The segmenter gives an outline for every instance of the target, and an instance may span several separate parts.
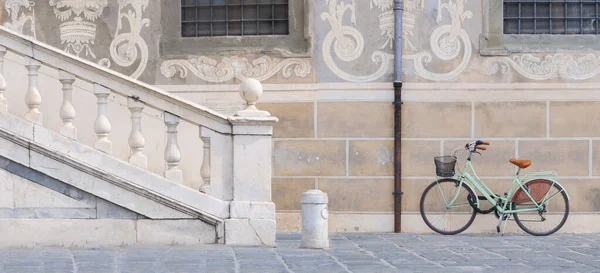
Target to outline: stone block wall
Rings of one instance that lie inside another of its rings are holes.
[[[374,102],[299,102],[265,103],[259,106],[279,117],[280,121],[274,128],[273,155],[273,198],[278,211],[278,230],[299,230],[300,194],[309,189],[317,188],[329,194],[329,209],[332,214],[331,228],[339,230],[373,231],[375,227],[364,227],[360,224],[340,226],[336,224],[338,215],[358,215],[349,219],[356,222],[361,214],[390,214],[393,210],[392,204],[393,178],[393,107],[390,102]],[[292,112],[288,109],[297,110]]]
[[[555,96],[538,97],[533,95],[526,100],[514,101],[508,96],[503,99],[486,99],[485,91],[472,91],[470,96],[448,100],[434,95],[418,100],[411,99],[421,92],[408,83],[405,93],[408,98],[403,105],[402,122],[403,230],[410,232],[428,232],[419,215],[419,201],[424,188],[435,179],[434,156],[452,153],[453,149],[475,139],[490,141],[489,149],[472,160],[478,174],[491,189],[500,194],[509,190],[516,167],[507,161],[513,157],[533,160],[532,166],[522,172],[553,170],[558,172],[561,181],[571,196],[571,217],[563,231],[595,231],[594,227],[582,225],[582,219],[595,219],[600,206],[598,155],[600,147],[598,139],[599,124],[596,119],[598,102],[581,100],[567,101]],[[273,198],[278,211],[278,231],[296,231],[300,229],[300,196],[305,190],[317,188],[329,194],[330,231],[393,231],[393,225],[393,107],[390,101],[364,101],[343,102],[293,102],[285,101],[264,103],[259,105],[282,120],[274,127],[273,156]],[[492,217],[481,215],[469,232],[494,232],[496,226],[488,224]],[[509,225],[510,231],[519,232],[518,227]]]

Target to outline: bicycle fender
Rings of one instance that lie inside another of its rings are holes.
[[[560,186],[565,193],[567,197],[567,200],[570,201],[570,197],[564,186],[557,181],[556,179],[548,178],[530,178],[523,182],[525,184],[531,181],[536,180],[542,179],[545,180],[551,181],[556,184]]]

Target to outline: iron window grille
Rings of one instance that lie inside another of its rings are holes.
[[[504,0],[504,34],[560,34],[564,35],[569,34],[599,34],[599,22],[600,17],[599,8],[600,0]]]
[[[285,35],[289,34],[289,25],[288,0],[181,0],[182,36],[187,37],[236,36],[263,35]]]

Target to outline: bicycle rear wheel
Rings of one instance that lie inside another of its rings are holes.
[[[441,179],[430,184],[423,192],[420,202],[420,212],[423,219],[427,226],[436,232],[445,235],[452,235],[460,233],[467,229],[471,225],[475,218],[476,212],[467,200],[469,195],[473,198],[477,198],[472,191],[472,190],[463,184],[460,184],[458,180],[452,179]],[[447,204],[453,201],[458,192],[458,196],[454,203],[449,208]]]
[[[526,188],[528,188],[532,197],[538,202],[542,201],[547,195],[547,200],[542,203],[542,210],[513,213],[515,221],[520,228],[531,235],[538,236],[547,236],[552,234],[559,230],[565,223],[569,214],[569,204],[566,192],[557,184],[545,179],[538,179],[525,183]],[[525,194],[522,190],[518,190],[512,200],[519,199],[512,203],[515,210],[527,208],[535,208],[535,204]],[[538,191],[543,188],[542,192]],[[538,189],[537,193],[534,191]]]

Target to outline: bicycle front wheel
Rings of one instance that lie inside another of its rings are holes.
[[[541,209],[530,211],[518,212],[513,214],[515,221],[520,228],[531,235],[538,236],[545,236],[553,234],[561,228],[565,223],[569,214],[569,203],[566,192],[558,185],[549,180],[541,179],[530,181],[524,185],[536,202],[541,202]],[[520,188],[513,198],[513,209],[517,210],[522,209],[531,209],[536,208],[535,204],[525,194]]]
[[[452,235],[460,233],[467,229],[471,225],[475,218],[476,212],[470,204],[468,198],[469,194],[474,201],[476,197],[470,188],[454,179],[441,179],[430,184],[423,192],[420,202],[420,212],[423,219],[427,226],[436,232],[445,235]]]

